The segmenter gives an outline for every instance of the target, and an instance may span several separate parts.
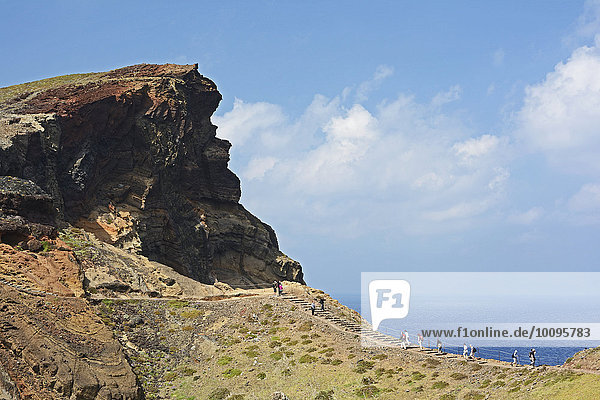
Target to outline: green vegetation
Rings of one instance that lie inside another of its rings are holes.
[[[317,357],[315,357],[309,354],[304,354],[303,357],[302,355],[298,361],[300,363],[314,363],[316,360],[317,362]]]
[[[411,379],[417,381],[415,380],[420,380],[426,377],[426,375],[418,371],[413,371],[411,375]]]
[[[190,304],[189,303],[188,301],[178,300],[172,300],[168,301],[167,305],[172,308],[181,308],[186,307]]]
[[[230,394],[231,393],[228,388],[224,388],[220,387],[222,388],[217,388],[212,391],[208,396],[208,400],[223,400],[227,398]]]
[[[462,373],[457,372],[450,374],[450,377],[456,380],[462,380],[467,378],[468,376]]]
[[[222,356],[224,357],[220,357],[217,361],[217,364],[223,366],[228,364],[234,359],[230,356]]]
[[[433,389],[443,389],[449,386],[450,385],[446,382],[442,381],[437,381],[433,383],[432,386]]]
[[[356,389],[355,394],[360,397],[365,398],[371,398],[376,396],[380,393],[380,389],[374,385],[368,385],[358,388],[360,389]]]
[[[375,363],[372,361],[361,360],[357,362],[357,365],[354,371],[359,374],[363,374],[374,367]]]
[[[600,392],[600,379],[596,376],[553,369],[516,369],[450,361],[414,352],[405,357],[394,352],[384,353],[378,349],[363,349],[356,341],[346,341],[343,335],[333,336],[320,325],[311,325],[310,331],[297,331],[303,320],[299,317],[294,326],[286,325],[288,318],[282,313],[290,311],[276,305],[264,308],[283,323],[277,328],[259,323],[262,318],[246,318],[248,314],[257,314],[264,304],[252,305],[251,300],[246,300],[243,317],[237,318],[238,309],[230,302],[202,302],[200,311],[194,304],[183,301],[162,300],[133,302],[108,300],[97,303],[97,310],[105,310],[106,316],[121,324],[138,310],[145,315],[145,324],[129,328],[133,334],[128,336],[137,347],[141,345],[135,340],[140,330],[153,331],[154,347],[150,347],[147,354],[127,349],[134,370],[143,387],[148,399],[168,398],[177,399],[268,399],[274,390],[281,390],[291,398],[321,400],[363,398],[383,399],[408,398],[483,400],[490,394],[495,398],[550,399],[594,398],[595,393]],[[185,331],[193,323],[195,335]],[[189,313],[199,312],[195,317]]]
[[[42,252],[48,252],[52,247],[51,243],[50,243],[47,241],[42,241]]]
[[[198,318],[198,317],[203,315],[203,311],[198,309],[193,309],[191,310],[186,310],[181,312],[181,317],[186,318],[193,319]]]
[[[230,368],[223,372],[223,376],[224,376],[227,378],[232,378],[241,375],[242,371],[238,369],[234,368]]]
[[[485,395],[481,393],[475,391],[471,391],[467,393],[466,393],[463,398],[465,400],[481,400],[485,398]]]
[[[100,77],[106,73],[84,73],[82,74],[74,74],[55,77],[27,83],[1,88],[0,89],[0,103],[3,103],[8,100],[17,97],[23,97],[28,94],[50,89],[57,88],[64,85],[82,85]]]
[[[69,228],[63,230],[59,232],[59,238],[73,250],[75,254],[79,257],[87,258],[92,256],[93,249],[92,242],[87,239],[84,232],[76,228]]]

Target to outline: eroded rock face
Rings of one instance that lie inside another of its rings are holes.
[[[179,272],[202,282],[231,281],[243,276],[245,282],[268,282],[278,278],[303,282],[301,265],[280,253],[274,230],[240,206],[240,181],[228,168],[230,142],[216,137],[216,128],[209,120],[222,98],[215,84],[198,73],[195,65],[151,65],[143,64],[104,73],[55,81],[42,81],[37,87],[11,88],[11,97],[0,106],[0,174],[23,178],[37,183],[50,197],[59,219],[93,233],[102,240],[170,266]]]
[[[25,295],[17,292],[4,285],[0,285],[0,356],[2,360],[0,368],[0,396],[5,393],[15,396],[10,398],[105,400],[114,399],[131,400],[144,398],[137,379],[113,334],[84,299],[74,298],[47,297],[43,298]]]
[[[14,246],[18,245],[26,249],[30,247],[32,251],[37,251],[43,246],[39,239],[54,239],[57,235],[54,218],[55,214],[51,197],[44,192],[34,182],[9,176],[0,176],[0,243],[5,243]]]

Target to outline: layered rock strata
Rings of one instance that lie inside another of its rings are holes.
[[[222,98],[213,82],[198,73],[196,65],[154,65],[142,64],[108,72],[61,77],[0,89],[0,175],[22,178],[38,185],[46,194],[44,207],[48,209],[49,199],[60,223],[67,223],[93,233],[101,240],[167,265],[187,276],[208,284],[219,280],[236,284],[261,283],[282,279],[304,282],[300,264],[279,252],[276,235],[272,228],[248,212],[240,203],[240,181],[228,168],[230,142],[216,137],[216,128],[209,120]],[[8,244],[17,240],[4,235]]]

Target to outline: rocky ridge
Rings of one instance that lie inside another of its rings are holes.
[[[196,65],[140,65],[103,73],[70,75],[0,89],[0,359],[0,399],[139,399],[151,397],[117,338],[134,325],[117,329],[101,308],[108,299],[186,299],[217,298],[241,295],[236,287],[261,287],[275,279],[304,283],[300,264],[280,252],[274,230],[239,205],[240,181],[227,167],[230,143],[216,137],[216,128],[209,119],[222,98],[213,82],[199,74]],[[143,320],[139,315],[131,315],[131,321]]]
[[[58,222],[81,228],[107,243],[174,268],[178,272],[204,283],[219,281],[240,285],[269,282],[276,278],[304,282],[300,264],[279,252],[277,239],[272,228],[248,212],[240,203],[240,181],[227,167],[230,143],[216,137],[216,128],[209,120],[222,98],[212,81],[198,73],[196,65],[157,65],[141,64],[104,73],[71,75],[0,89],[0,175],[16,177],[33,182],[43,191],[45,210],[51,200]],[[55,234],[46,231],[38,233],[24,232],[28,237]],[[8,233],[3,236],[10,245],[15,240]]]

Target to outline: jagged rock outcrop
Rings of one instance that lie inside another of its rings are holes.
[[[217,280],[233,282],[266,282],[276,279],[303,281],[300,264],[280,253],[274,230],[240,206],[240,181],[228,168],[230,142],[216,137],[216,128],[209,120],[222,98],[214,83],[198,73],[196,65],[152,65],[142,64],[108,72],[53,78],[0,90],[0,174],[29,180],[40,186],[51,200],[58,219],[93,233],[101,240],[170,266],[182,274],[207,283]]]
[[[6,243],[13,246],[18,245],[22,248],[38,251],[41,246],[40,239],[54,239],[57,235],[54,218],[54,211],[51,197],[42,191],[37,185],[30,181],[8,176],[0,176],[0,243]]]

